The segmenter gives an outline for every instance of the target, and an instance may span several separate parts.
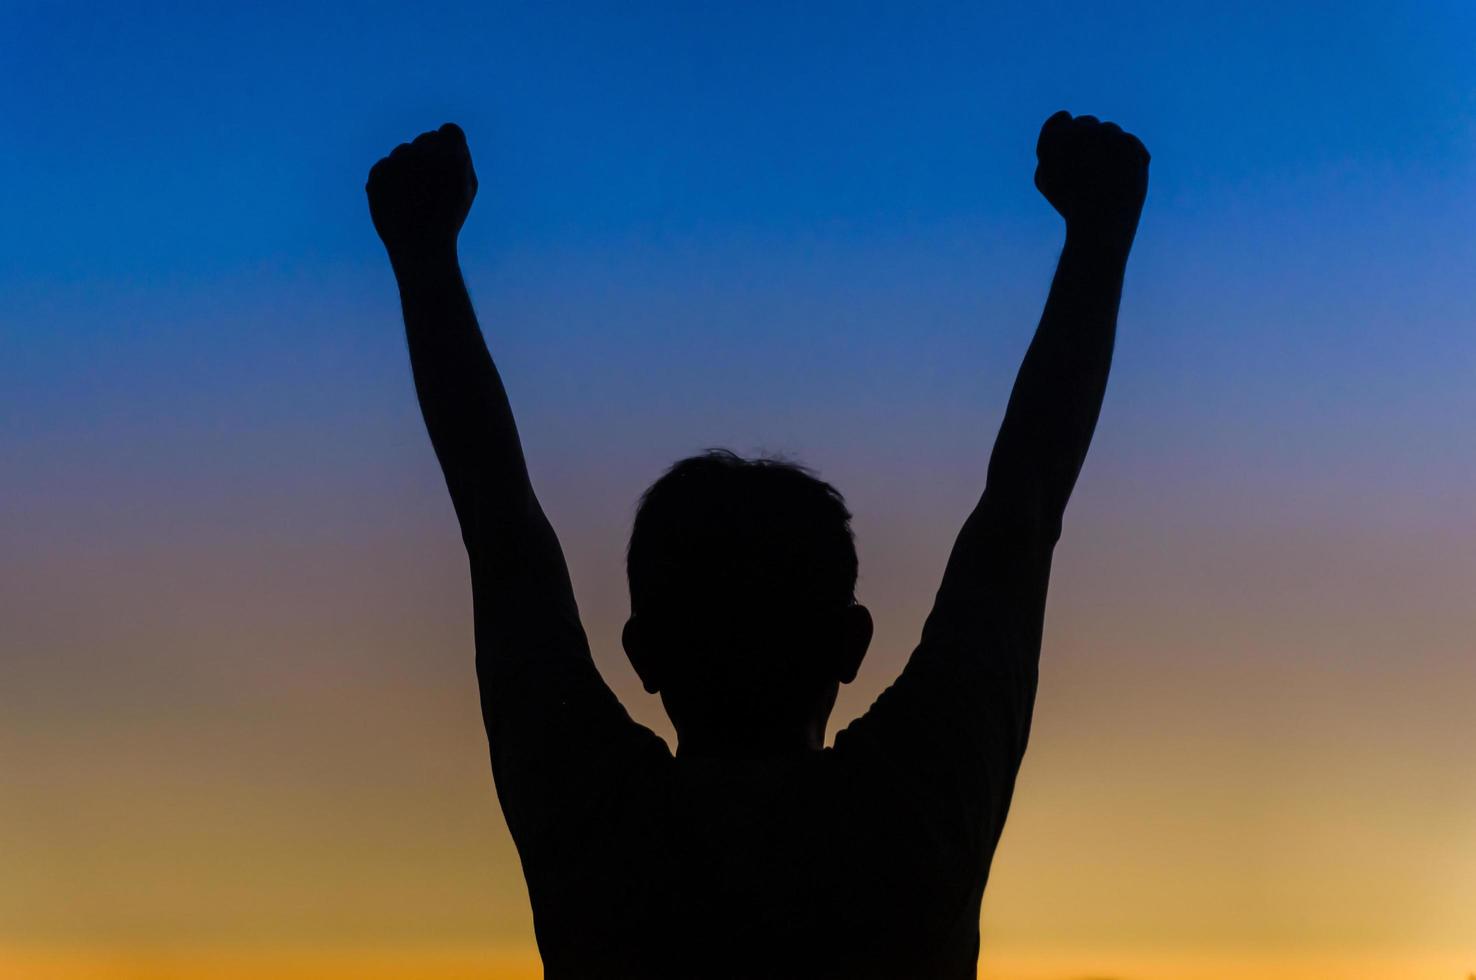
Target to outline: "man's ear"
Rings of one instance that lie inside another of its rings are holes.
[[[849,683],[853,681],[866,654],[873,636],[874,626],[872,618],[867,607],[854,603],[842,612],[839,655],[837,666],[837,679],[842,683]]]
[[[627,621],[622,630],[622,644],[628,659],[639,677],[646,692],[652,694],[658,694],[661,688],[661,673],[660,654],[657,644],[653,643],[644,622],[633,615]]]

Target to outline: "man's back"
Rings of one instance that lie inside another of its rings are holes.
[[[574,791],[579,801],[548,810],[540,827],[518,836],[540,945],[548,977],[974,977],[980,902],[1028,728],[1034,674],[997,677],[998,715],[1012,719],[1018,730],[985,742],[965,732],[930,731],[926,718],[895,719],[917,735],[909,740],[887,730],[890,701],[838,734],[834,747],[761,761],[674,757],[654,734],[607,748]],[[1009,775],[986,793],[961,785],[985,770]],[[568,768],[533,779],[568,780]],[[499,780],[516,794],[519,777]],[[981,769],[980,750],[993,755]]]

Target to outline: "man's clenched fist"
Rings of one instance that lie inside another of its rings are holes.
[[[372,220],[394,264],[420,257],[453,255],[459,231],[468,213],[478,187],[463,130],[453,123],[447,123],[437,130],[421,134],[410,143],[400,145],[371,168],[366,186]]]
[[[1067,222],[1068,231],[1098,237],[1126,246],[1132,242],[1147,189],[1149,155],[1141,141],[1110,122],[1104,123],[1089,115],[1073,117],[1064,110],[1053,115],[1043,124],[1037,144],[1038,165],[1034,184]]]

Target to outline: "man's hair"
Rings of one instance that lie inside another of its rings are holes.
[[[858,565],[849,512],[839,491],[801,466],[779,458],[745,458],[725,449],[715,449],[678,461],[643,494],[636,511],[627,554],[627,569],[633,612],[682,617],[738,612],[751,619],[785,621],[853,602]]]

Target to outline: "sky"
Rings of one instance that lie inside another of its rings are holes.
[[[481,187],[462,237],[463,267],[518,416],[534,482],[562,538],[598,666],[638,720],[671,734],[620,653],[623,549],[638,493],[672,460],[713,445],[787,454],[811,465],[848,495],[878,640],[831,722],[833,734],[891,682],[915,642],[953,536],[981,488],[992,438],[1048,285],[1063,228],[1031,184],[1036,129],[1060,107],[1119,121],[1153,152],[1149,197],[1126,280],[1113,380],[1056,558],[1034,732],[984,905],[982,978],[1454,978],[1476,971],[1476,602],[1476,60],[1476,12],[1468,4],[353,4],[9,4],[0,5],[0,950],[0,977],[536,977],[527,895],[489,775],[472,668],[469,586],[456,524],[415,406],[392,279],[362,199],[367,168],[396,144],[450,119],[466,129]]]

